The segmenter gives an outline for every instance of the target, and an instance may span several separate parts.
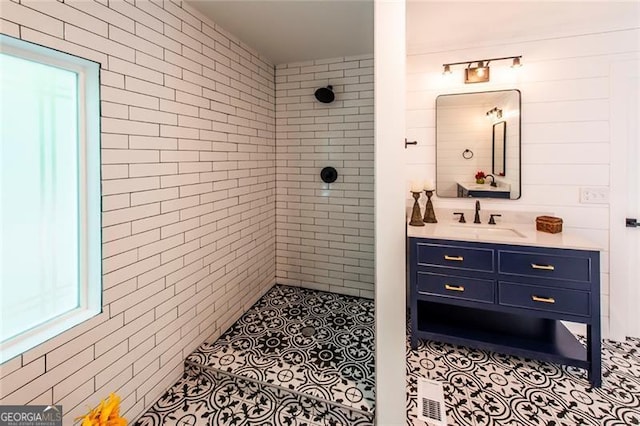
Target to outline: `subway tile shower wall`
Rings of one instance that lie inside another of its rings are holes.
[[[374,99],[373,74],[373,55],[368,55],[276,65],[276,247],[276,273],[278,283],[372,298],[374,290],[374,173],[373,104]],[[315,89],[332,84],[336,100],[329,104],[319,103],[314,96]],[[326,184],[320,178],[320,170],[326,166],[333,166],[338,172],[337,182]]]
[[[275,98],[274,67],[268,60],[180,1],[36,1],[2,1],[0,32],[96,61],[101,64],[104,313],[1,365],[0,404],[63,404],[66,424],[113,391],[123,397],[123,414],[132,421],[181,375],[184,358],[206,339],[214,340],[275,283]],[[335,204],[342,214],[355,215],[353,241],[340,236],[344,258],[354,260],[354,268],[364,268],[356,256],[347,257],[347,248],[357,254],[372,235],[360,233],[355,223],[370,223],[370,205],[358,203],[359,190],[371,194],[372,188],[363,188],[352,171],[353,194],[343,194],[344,200],[357,200],[352,212],[345,203]],[[358,91],[350,108],[360,109]],[[373,155],[354,149],[356,163],[362,155]],[[358,137],[354,147],[370,147]],[[371,262],[371,254],[365,250],[365,261]],[[348,160],[340,159],[341,169]],[[356,283],[362,274],[354,273]],[[359,170],[354,163],[348,170]]]

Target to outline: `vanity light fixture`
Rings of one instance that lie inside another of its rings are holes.
[[[451,66],[456,65],[466,65],[465,72],[465,84],[473,83],[488,82],[490,79],[490,70],[489,63],[493,61],[508,60],[513,60],[512,64],[512,68],[516,68],[521,66],[521,60],[522,56],[512,56],[508,57],[503,57],[469,61],[443,64],[444,69],[443,74],[451,74]]]
[[[472,83],[487,82],[490,78],[490,74],[489,61],[486,62],[482,61],[478,61],[476,66],[472,68],[472,63],[469,63],[465,71],[465,83]]]

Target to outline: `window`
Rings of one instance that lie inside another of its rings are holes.
[[[99,64],[10,37],[0,35],[0,218],[1,248],[0,277],[0,363],[27,350],[99,313],[101,308],[100,192],[99,125]]]

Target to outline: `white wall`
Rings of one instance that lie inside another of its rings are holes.
[[[373,54],[350,57],[323,59],[300,63],[283,64],[276,67],[276,177],[277,181],[276,212],[277,244],[276,272],[279,283],[372,298],[374,293],[373,148]],[[335,100],[328,104],[321,103],[314,98],[315,89],[333,85]],[[333,166],[339,172],[337,181],[330,184],[322,182],[319,172],[326,166]]]
[[[275,282],[275,139],[274,68],[267,60],[181,2],[121,1],[97,2],[82,0],[2,2],[0,32],[90,59],[101,63],[103,236],[103,313],[90,320],[1,365],[0,404],[63,404],[66,424],[113,391],[122,396],[122,413],[132,421],[173,383],[183,371],[183,358],[207,338],[216,338]]]
[[[375,119],[375,213],[376,217],[375,232],[375,257],[376,261],[375,292],[376,340],[376,425],[383,426],[406,425],[406,306],[406,222],[404,216],[403,194],[404,166],[402,159],[405,119],[404,105],[405,101],[405,0],[376,0],[374,17],[375,23]]]
[[[621,61],[637,58],[640,52],[640,32],[637,23],[632,29],[614,22],[596,22],[593,31],[583,28],[578,32],[557,36],[535,31],[513,42],[509,40],[472,40],[446,50],[432,51],[412,51],[407,61],[407,138],[420,141],[417,147],[407,149],[405,160],[409,177],[426,179],[435,177],[435,97],[440,94],[490,90],[519,89],[522,93],[522,198],[518,200],[483,200],[483,209],[506,211],[547,211],[563,218],[565,229],[584,235],[603,247],[601,258],[602,306],[603,334],[608,335],[609,301],[609,204],[580,204],[578,191],[583,187],[609,188],[611,147],[610,130],[612,100],[609,92],[612,65]],[[470,86],[463,83],[462,67],[454,68],[454,74],[447,79],[442,76],[442,63],[523,54],[523,68],[512,70],[508,61],[491,63],[491,82]],[[471,208],[469,200],[434,199],[435,207]],[[539,17],[527,15],[526,20],[544,19],[544,14],[554,14],[554,4],[543,4]],[[425,28],[422,38],[429,38],[429,29]],[[408,40],[418,46],[421,40]],[[602,30],[609,23],[611,31]],[[621,14],[621,22],[629,19]]]

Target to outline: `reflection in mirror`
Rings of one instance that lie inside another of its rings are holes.
[[[472,197],[518,199],[521,195],[520,148],[520,92],[516,90],[441,95],[436,98],[436,192],[439,197]],[[487,180],[481,176],[492,174]],[[490,184],[495,180],[496,186]]]
[[[505,177],[505,159],[506,152],[505,148],[506,140],[506,123],[504,120],[493,125],[492,149],[493,153],[492,166],[492,175]]]

